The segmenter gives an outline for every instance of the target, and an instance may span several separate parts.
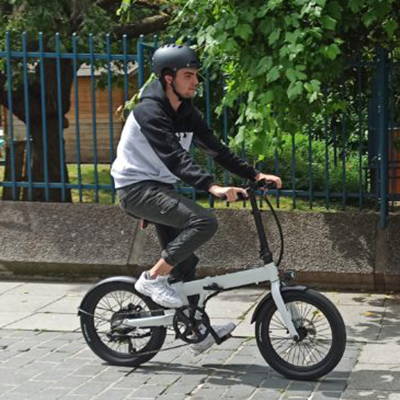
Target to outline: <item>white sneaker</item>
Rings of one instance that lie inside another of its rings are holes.
[[[190,345],[190,350],[194,355],[198,355],[206,350],[212,346],[215,342],[215,340],[213,336],[209,333],[206,338],[202,341],[201,342]],[[213,327],[218,336],[221,338],[231,333],[236,327],[236,325],[232,322],[229,323],[225,325],[217,326]]]
[[[168,276],[159,276],[153,280],[149,278],[148,271],[144,271],[139,278],[135,284],[135,289],[140,293],[150,297],[156,303],[164,307],[169,308],[178,308],[183,306],[183,302],[176,290],[172,288],[168,282]]]

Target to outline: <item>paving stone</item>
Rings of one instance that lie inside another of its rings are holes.
[[[16,385],[4,384],[0,384],[0,398],[9,392],[12,392],[16,387]]]
[[[327,391],[319,392],[319,391],[314,393],[310,400],[330,400],[341,399],[342,391],[337,392],[333,391]]]
[[[89,398],[102,392],[111,386],[109,382],[104,382],[89,380],[83,384],[72,391],[71,394],[76,395],[84,395],[88,397]]]
[[[85,365],[75,370],[72,374],[72,376],[81,376],[94,377],[94,376],[99,374],[109,367],[99,364],[97,365]]]
[[[28,380],[24,382],[20,382],[20,385],[17,386],[12,393],[19,393],[23,395],[28,395],[30,394],[39,392],[43,390],[49,386],[46,382],[38,382],[28,381]]]
[[[131,390],[127,389],[118,389],[110,388],[95,397],[95,400],[122,400],[126,399],[131,392]]]
[[[358,390],[347,389],[342,395],[341,400],[400,400],[400,392],[385,391],[379,390],[366,390],[362,389]]]
[[[190,398],[192,400],[201,400],[218,399],[222,398],[223,394],[227,391],[229,387],[222,385],[223,386],[210,385],[206,383],[202,385],[201,385],[192,392]]]
[[[89,380],[87,377],[75,376],[68,375],[56,381],[56,382],[53,387],[64,388],[68,388],[72,389],[76,388],[81,385],[88,382]]]
[[[365,346],[361,352],[358,362],[360,363],[373,364],[389,364],[400,365],[399,359],[400,349],[400,344],[395,344],[390,342],[385,344],[372,344],[372,343],[367,346]],[[379,366],[376,367],[379,368]]]
[[[280,400],[282,396],[282,392],[281,390],[277,390],[264,388],[258,388],[253,394],[250,399],[253,400]]]
[[[282,397],[282,400],[301,400],[308,399],[311,395],[311,394],[316,387],[316,382],[294,382],[290,383]]]
[[[184,400],[188,398],[189,397],[185,394],[179,393],[164,393],[157,397],[157,399],[164,400]]]
[[[342,391],[346,388],[347,384],[347,379],[341,379],[329,378],[327,379],[323,379],[318,386],[318,391],[337,391],[341,392]]]
[[[250,398],[257,388],[255,385],[247,385],[242,383],[238,383],[231,386],[228,386],[222,396],[223,399],[245,399]]]
[[[369,364],[358,363],[354,368],[350,376],[349,384],[347,388],[353,390],[376,390],[400,392],[400,365],[395,366],[392,364]]]
[[[50,330],[65,331],[69,331],[79,329],[79,321],[76,315],[64,314],[40,313],[36,313],[30,316],[13,323],[9,323],[7,326],[8,329],[41,329],[44,325]]]
[[[149,384],[145,383],[147,384],[142,385],[138,388],[132,393],[131,397],[138,398],[155,398],[163,392],[165,391],[166,387],[162,385],[154,384]]]
[[[30,394],[30,399],[37,400],[51,400],[64,399],[64,395],[65,396],[68,394],[69,390],[67,389],[52,388],[48,388],[40,392]]]
[[[1,400],[31,400],[32,398],[32,396],[28,394],[23,394],[16,392],[9,392],[1,396],[0,397]]]

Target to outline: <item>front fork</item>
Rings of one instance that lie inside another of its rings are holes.
[[[278,311],[282,318],[285,325],[289,332],[291,337],[295,340],[299,340],[299,335],[293,322],[294,320],[298,320],[298,313],[296,307],[289,305],[287,308],[283,300],[280,288],[281,288],[281,283],[279,279],[277,279],[271,282],[271,291],[272,297],[277,307]]]

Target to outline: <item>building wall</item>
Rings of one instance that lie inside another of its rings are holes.
[[[66,115],[68,122],[68,126],[64,131],[66,159],[68,163],[78,163],[78,149],[77,144],[79,143],[80,163],[93,163],[95,159],[95,148],[97,151],[97,159],[99,163],[109,163],[113,158],[111,142],[113,144],[115,153],[123,125],[123,123],[120,118],[116,113],[117,108],[124,104],[124,93],[123,88],[117,87],[113,87],[112,94],[112,101],[111,114],[109,108],[109,96],[107,88],[104,89],[96,88],[95,96],[96,110],[96,125],[93,124],[93,109],[91,95],[91,87],[90,76],[78,76],[78,106],[79,120],[77,117],[75,107],[75,91],[73,86],[71,90],[71,106],[70,110]],[[26,141],[26,131],[25,124],[20,120],[14,116],[13,119],[13,136],[16,141]],[[5,130],[7,132],[8,112],[6,108],[2,107],[2,113]],[[128,94],[128,98],[131,97],[136,87],[136,80],[133,81]],[[96,146],[94,143],[94,132],[96,132]]]
[[[92,163],[95,159],[95,151],[97,151],[97,158],[99,163],[109,163],[113,158],[111,142],[114,147],[114,153],[120,136],[123,124],[116,112],[117,108],[124,104],[124,94],[122,88],[113,88],[111,106],[111,114],[109,108],[109,95],[107,89],[97,89],[95,98],[96,110],[96,125],[93,124],[93,113],[94,111],[91,97],[90,78],[84,76],[79,78],[78,88],[79,88],[78,100],[79,108],[78,110],[79,116],[78,120],[75,107],[75,91],[74,87],[72,88],[71,101],[71,108],[66,117],[70,125],[64,130],[67,163],[78,163],[78,150],[77,145],[79,142],[79,154],[81,162],[86,163]],[[96,133],[96,146],[93,138]]]

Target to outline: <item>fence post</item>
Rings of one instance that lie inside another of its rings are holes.
[[[141,88],[144,84],[144,48],[143,46],[144,36],[142,35],[141,34],[137,42],[137,51],[138,71],[138,87]]]
[[[380,47],[377,50],[376,91],[377,89],[376,98],[377,131],[376,129],[378,141],[378,163],[380,215],[379,226],[382,229],[386,228],[388,223],[388,51]]]

